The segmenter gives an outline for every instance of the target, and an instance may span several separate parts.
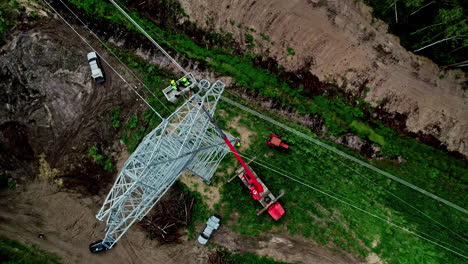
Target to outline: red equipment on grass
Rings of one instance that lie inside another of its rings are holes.
[[[207,111],[203,105],[202,108],[209,118],[211,122],[215,127],[218,133],[223,139],[226,144],[234,155],[241,165],[241,167],[236,170],[236,175],[227,182],[230,182],[234,177],[239,177],[249,190],[251,194],[253,199],[259,201],[263,207],[263,209],[258,211],[256,215],[259,215],[265,211],[267,211],[273,219],[277,220],[283,216],[285,212],[284,208],[281,205],[277,200],[285,194],[282,191],[279,196],[275,197],[268,189],[266,186],[250,167],[249,165],[245,163],[222,130],[221,130],[216,122]]]
[[[266,143],[268,146],[282,150],[289,150],[289,145],[287,144],[283,141],[281,139],[279,136],[272,133],[269,137]]]

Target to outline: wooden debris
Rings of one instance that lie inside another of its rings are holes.
[[[147,232],[150,239],[157,239],[159,242],[164,244],[169,243],[181,243],[180,238],[182,236],[179,232],[179,229],[189,225],[191,220],[191,216],[194,200],[189,193],[181,193],[179,192],[161,200],[157,204],[150,214],[149,214],[141,220],[139,224]]]

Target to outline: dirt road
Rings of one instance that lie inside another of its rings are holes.
[[[103,238],[105,225],[101,223],[94,217],[100,206],[104,197],[85,197],[81,195],[61,190],[57,187],[46,183],[34,182],[26,187],[21,191],[10,191],[3,193],[0,202],[0,235],[29,244],[37,245],[42,249],[56,254],[61,257],[63,263],[186,263],[205,263],[207,259],[208,249],[197,245],[192,241],[180,244],[161,246],[155,241],[148,240],[143,232],[137,227],[132,228],[114,248],[104,254],[91,254],[88,249],[89,243]],[[37,234],[45,234],[45,239],[38,238]]]
[[[64,263],[111,263],[115,264],[126,263],[163,263],[167,264],[178,263],[206,263],[211,250],[200,245],[195,241],[186,241],[181,244],[159,245],[157,241],[148,240],[141,228],[134,225],[111,251],[100,254],[91,254],[88,249],[90,243],[103,238],[105,225],[97,220],[95,216],[104,198],[104,195],[88,197],[78,193],[71,192],[52,184],[36,181],[25,186],[0,193],[0,235],[31,245],[35,245],[44,250],[57,254]],[[362,262],[352,257],[344,251],[334,252],[311,241],[300,237],[265,233],[258,237],[246,236],[240,236],[224,226],[215,235],[213,241],[231,251],[236,252],[251,252],[261,256],[268,256],[280,261],[295,263],[345,264]],[[45,239],[37,238],[38,234],[45,234]]]

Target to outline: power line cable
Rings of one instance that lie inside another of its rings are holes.
[[[389,194],[403,203],[410,207],[414,210],[420,213],[426,217],[440,226],[444,228],[461,239],[466,242],[468,240],[463,237],[454,231],[450,228],[436,220],[413,205],[407,202],[403,199],[397,195],[396,195],[385,188],[382,188],[383,191]],[[379,185],[369,177],[365,176],[364,174],[360,174],[360,172],[358,172],[356,168],[352,167],[344,162],[333,156],[330,156],[334,159],[339,162],[343,165],[347,167],[351,170],[360,175],[377,187],[383,187]]]
[[[390,177],[387,175],[385,175],[386,172],[383,171],[367,163],[363,162],[363,164],[361,163],[362,161],[355,158],[347,154],[336,149],[321,142],[312,138],[307,138],[314,143],[322,146],[323,147],[336,153],[338,150],[339,154],[354,161],[360,163],[364,166],[373,169],[374,171],[377,170],[380,174],[384,173],[384,176]],[[178,63],[163,50],[156,42],[156,41],[147,34],[144,29],[139,26],[116,2],[112,0],[111,1],[133,24],[139,28],[141,32],[145,34],[145,35],[149,39],[161,50],[162,50],[165,55],[179,67],[181,67]],[[385,191],[387,192],[391,195],[398,199],[402,202],[421,213],[439,225],[445,228],[451,232],[464,240],[466,240],[455,232],[429,216],[423,212],[394,194],[386,190]],[[413,186],[418,188],[418,187],[411,184],[392,175],[390,175],[396,178],[393,178],[393,179],[403,184],[407,183],[410,188],[414,189]],[[164,39],[158,34],[151,29],[151,27],[148,27],[142,20],[137,18],[138,20],[149,28],[151,32],[157,35],[160,39],[164,41]],[[337,159],[338,161],[357,173],[355,169],[346,164],[340,160]],[[228,103],[233,103],[233,101],[230,102],[228,98],[222,97],[223,100]],[[369,178],[365,176],[364,176],[367,180],[371,181],[374,185],[379,186]],[[416,189],[426,195],[427,195],[426,191],[422,189],[418,190],[419,189]],[[281,127],[294,133],[295,129],[294,131],[292,131],[287,128],[281,126]],[[257,112],[253,113],[252,111],[251,113],[258,116],[257,114],[261,114]],[[165,42],[174,49],[176,49],[167,42],[166,40]],[[302,132],[295,131],[297,132],[307,137],[306,135],[301,133]],[[242,109],[239,104],[238,105],[234,105]],[[264,120],[269,121],[271,121],[270,120],[263,118]],[[331,148],[328,148],[323,145],[325,145]],[[273,121],[275,120],[270,119]],[[365,164],[369,166],[364,165]],[[329,149],[332,148],[334,149]],[[427,193],[430,194],[432,193]]]
[[[136,17],[134,17],[135,20],[141,22],[141,24],[142,24],[147,27],[148,30],[157,36],[163,42],[174,51],[177,52],[178,52],[176,48],[173,46],[167,41],[159,34],[148,25],[144,20],[145,19],[139,19],[137,15]],[[129,13],[131,13],[131,10],[121,3],[118,2],[120,1],[114,0],[118,3],[122,5],[120,6]],[[427,106],[427,108],[428,108],[435,112],[439,112],[439,111],[431,107]],[[179,55],[181,55],[184,59],[184,55],[179,53]]]
[[[75,34],[79,36],[82,41],[86,44],[99,55],[104,62],[125,82],[137,95],[140,99],[144,101],[148,106],[157,116],[163,120],[165,120],[136,90],[133,86],[129,84],[127,80],[119,73],[112,66],[103,56],[100,56],[99,51],[98,53],[91,44],[80,34],[75,30],[73,26],[66,21],[57,11],[57,10],[50,5],[46,0],[41,0],[51,9],[52,9],[61,20],[70,27]]]
[[[176,67],[186,75],[188,75],[188,72],[171,56],[140,26],[130,15],[130,10],[123,5],[122,6],[124,7],[122,7],[118,5],[118,1],[111,1],[116,8],[133,24],[156,46]],[[178,52],[175,48],[160,35],[156,32],[141,19],[137,17],[134,18],[137,20],[145,26],[154,34],[159,37],[159,38],[176,52]],[[185,94],[182,95],[185,100],[189,99],[187,98],[189,97]],[[124,11],[126,10],[127,12]],[[192,74],[194,77],[193,73]]]
[[[391,192],[385,188],[382,188],[383,191],[389,194],[414,210],[418,212],[441,227],[444,228],[464,241],[468,240],[466,239],[450,228],[436,220],[430,216],[406,201],[400,197]],[[362,176],[363,177],[374,185],[379,188],[382,187],[374,181],[369,177],[364,174],[362,174],[354,167],[346,163],[337,157],[337,156],[331,155],[328,156],[334,161],[340,163],[358,175]],[[322,159],[322,155],[320,154],[316,154],[316,152],[311,152],[312,155],[318,160]],[[280,169],[277,166],[276,169]]]
[[[265,120],[286,130],[291,132],[320,146],[355,162],[361,165],[379,173],[408,187],[413,189],[445,204],[457,210],[467,214],[468,210],[465,209],[449,201],[427,191],[421,188],[382,170],[368,163],[358,159],[333,147],[296,130],[277,121],[263,115],[228,98],[222,96],[221,99],[226,102]],[[110,0],[140,31],[154,44],[177,66],[185,73],[187,72],[168,54],[164,50],[161,46],[122,9],[114,0]]]
[[[382,175],[398,182],[406,186],[443,203],[457,210],[466,214],[468,211],[465,209],[449,201],[442,198],[423,189],[404,180],[397,177],[374,166],[368,163],[358,159],[350,155],[316,139],[294,129],[277,121],[258,112],[254,110],[242,105],[226,97],[222,96],[221,99],[225,102],[237,107],[268,122],[305,139],[326,149],[334,153],[353,161]]]
[[[158,33],[154,30],[153,30],[151,26],[146,23],[144,19],[141,19],[137,17],[139,16],[135,16],[134,19],[144,25],[150,32],[154,34],[164,43],[174,51],[177,53],[178,52],[176,48],[167,41]],[[124,5],[119,2],[120,1],[115,0],[117,3],[121,5],[122,9],[126,10],[129,13],[131,13],[131,10]],[[185,54],[178,54],[182,56],[182,58],[185,58],[184,55]]]
[[[172,63],[178,67],[180,71],[182,71],[186,76],[188,73],[182,66],[178,64],[176,60],[169,55],[149,34],[130,16],[113,0],[109,0],[127,19],[136,27],[154,44]]]
[[[268,169],[269,168],[274,169],[276,173],[280,172],[286,174],[288,174],[289,173],[280,168],[274,166],[269,163],[264,162],[262,163],[259,158],[257,158],[253,160],[253,163],[257,164]],[[456,249],[460,251],[461,252],[465,251],[461,249],[440,239],[421,231],[416,231],[422,234],[448,246]],[[300,180],[308,184],[315,186],[316,188],[321,189],[321,187],[323,192],[323,188],[316,184],[307,180],[300,178]],[[336,193],[334,193],[335,197],[340,195],[340,199],[345,200],[350,203],[354,203],[354,201],[353,201],[348,198],[343,196],[343,195]],[[239,153],[242,157],[247,159],[251,159],[252,158],[247,156],[243,153],[239,152]],[[396,223],[403,226],[404,224],[405,223],[398,222]],[[332,192],[331,190],[327,190],[328,192]],[[298,178],[300,177],[295,176]],[[384,218],[383,216],[380,217]],[[267,165],[264,164],[269,164]]]
[[[253,162],[259,165],[284,177],[296,182],[300,184],[316,191],[338,201],[375,218],[383,221],[390,225],[398,228],[406,232],[414,235],[431,243],[447,250],[461,257],[468,258],[468,257],[462,254],[436,242],[432,240],[418,234],[414,232],[403,226],[398,225],[391,221],[386,219],[385,218],[370,212],[344,200],[337,197],[307,183],[289,175],[276,170],[267,165],[262,164],[254,160]],[[244,158],[249,159],[249,157],[239,154]]]
[[[104,41],[87,26],[71,8],[61,0],[59,0],[73,15],[85,28],[87,28],[92,35],[118,60],[122,66],[124,66],[127,71],[134,76],[153,97],[155,97],[158,101],[166,110],[170,112],[170,109],[155,95],[139,77],[135,74],[133,70],[130,69],[114,52]]]
[[[455,232],[453,231],[449,228],[437,221],[431,217],[415,207],[402,199],[401,198],[386,190],[384,191],[388,192],[391,195],[399,200],[425,216],[439,225],[443,227],[457,236],[462,239],[466,241],[466,239],[465,239]],[[158,34],[151,29],[151,27],[149,27],[141,20],[138,21],[142,23],[147,27],[162,40],[164,41],[170,46],[174,49],[174,47],[173,47]],[[335,160],[337,160],[355,172],[356,172],[356,170],[345,163],[338,159]],[[229,103],[231,103],[228,98],[222,97],[223,100]],[[366,179],[370,181],[375,185],[378,186],[377,184],[369,179],[368,177],[364,176]],[[147,35],[149,39],[155,42],[152,38]],[[350,156],[345,153],[341,152],[341,153],[345,154],[350,157],[355,158],[351,156]],[[373,167],[373,166],[367,163],[364,164],[366,164]],[[321,143],[323,144],[325,144],[317,140],[316,141]],[[140,26],[140,30],[144,31]],[[375,167],[374,167],[375,169],[379,170],[381,170]],[[317,144],[316,142],[312,141],[312,142]],[[356,159],[356,160],[361,162],[360,160]],[[235,105],[238,107],[239,107],[239,105]],[[255,112],[259,114],[261,113]],[[325,149],[329,149],[329,150],[331,149],[327,148]],[[339,150],[333,149],[337,151]],[[387,176],[387,177],[389,176],[385,175],[383,176]],[[136,23],[135,21],[132,22]],[[255,113],[250,112],[253,114]],[[331,156],[334,158],[336,157]],[[403,183],[402,182],[398,181],[401,183]],[[411,186],[407,186],[410,187],[411,189]],[[122,10],[121,7],[120,10]],[[377,172],[381,173],[378,171],[377,171]],[[404,181],[402,180],[400,179],[401,181]],[[247,109],[242,109],[245,110]],[[266,120],[265,117],[264,119]],[[268,119],[267,121],[269,121]],[[324,147],[323,145],[322,147]],[[362,163],[361,165],[363,165]],[[405,180],[404,182],[406,182]],[[410,184],[409,182],[408,184]],[[433,196],[432,198],[434,198]],[[228,100],[225,100],[226,99]],[[395,176],[394,177],[396,178]]]

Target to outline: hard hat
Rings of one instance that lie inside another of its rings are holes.
[[[173,80],[171,80],[171,84],[175,84],[175,81]]]
[[[184,82],[188,81],[186,80],[188,79],[184,77],[182,80]]]

